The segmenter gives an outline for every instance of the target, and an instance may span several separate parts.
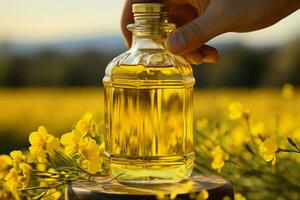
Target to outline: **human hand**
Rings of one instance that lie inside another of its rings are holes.
[[[204,44],[213,38],[227,32],[247,32],[261,29],[272,25],[293,12],[300,8],[300,0],[165,0],[164,2],[169,4],[169,21],[176,24],[179,28],[169,35],[165,43],[167,49],[172,53],[181,55],[187,59],[191,64],[198,64],[204,62],[212,63],[218,61],[218,53],[216,49]],[[139,0],[126,0],[121,23],[124,36],[127,45],[130,46],[131,42],[131,34],[125,26],[133,21],[131,10],[131,3],[148,2]]]

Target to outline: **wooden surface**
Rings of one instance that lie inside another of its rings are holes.
[[[197,174],[193,174],[188,181],[186,180],[179,183],[168,184],[152,185],[137,185],[133,184],[129,185],[120,183],[114,180],[107,176],[98,177],[93,181],[85,182],[81,181],[75,182],[71,184],[67,187],[65,196],[67,200],[157,200],[157,192],[162,192],[166,195],[170,195],[174,190],[178,194],[176,198],[178,200],[191,200],[190,194],[187,194],[186,187],[189,180],[193,182],[193,193],[197,193],[204,189],[209,192],[209,200],[222,200],[226,196],[230,197],[233,200],[233,188],[229,182],[219,177],[213,176],[208,176]]]

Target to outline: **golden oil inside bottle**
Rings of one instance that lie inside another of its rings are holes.
[[[113,66],[111,74],[116,74],[116,76],[107,76],[104,78],[105,100],[105,111],[106,133],[105,139],[106,147],[106,154],[109,158],[109,166],[111,175],[120,181],[132,183],[158,183],[177,182],[189,176],[193,168],[194,153],[193,152],[193,91],[194,79],[192,76],[185,79],[176,79],[176,75],[183,74],[190,74],[189,68],[183,67],[180,73],[178,71],[178,67],[172,66],[147,66],[139,65],[135,66],[127,65]],[[130,78],[130,74],[135,74],[138,78]],[[163,76],[170,77],[175,77],[174,79],[164,79]]]

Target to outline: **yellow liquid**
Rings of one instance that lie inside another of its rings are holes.
[[[161,67],[129,66],[118,66],[113,69],[112,73],[118,75],[104,78],[105,96],[105,116],[106,134],[105,139],[106,155],[109,159],[109,168],[112,177],[116,177],[121,182],[150,184],[161,183],[177,182],[188,177],[191,173],[193,168],[194,155],[192,147],[193,145],[193,91],[194,79],[184,80],[158,80],[159,77],[175,77],[178,72],[176,68],[171,66]],[[130,77],[134,74],[134,78]]]

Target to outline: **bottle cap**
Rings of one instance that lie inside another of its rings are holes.
[[[132,12],[135,13],[156,13],[167,12],[167,6],[165,4],[155,3],[140,3],[136,4],[133,4],[132,7]]]

